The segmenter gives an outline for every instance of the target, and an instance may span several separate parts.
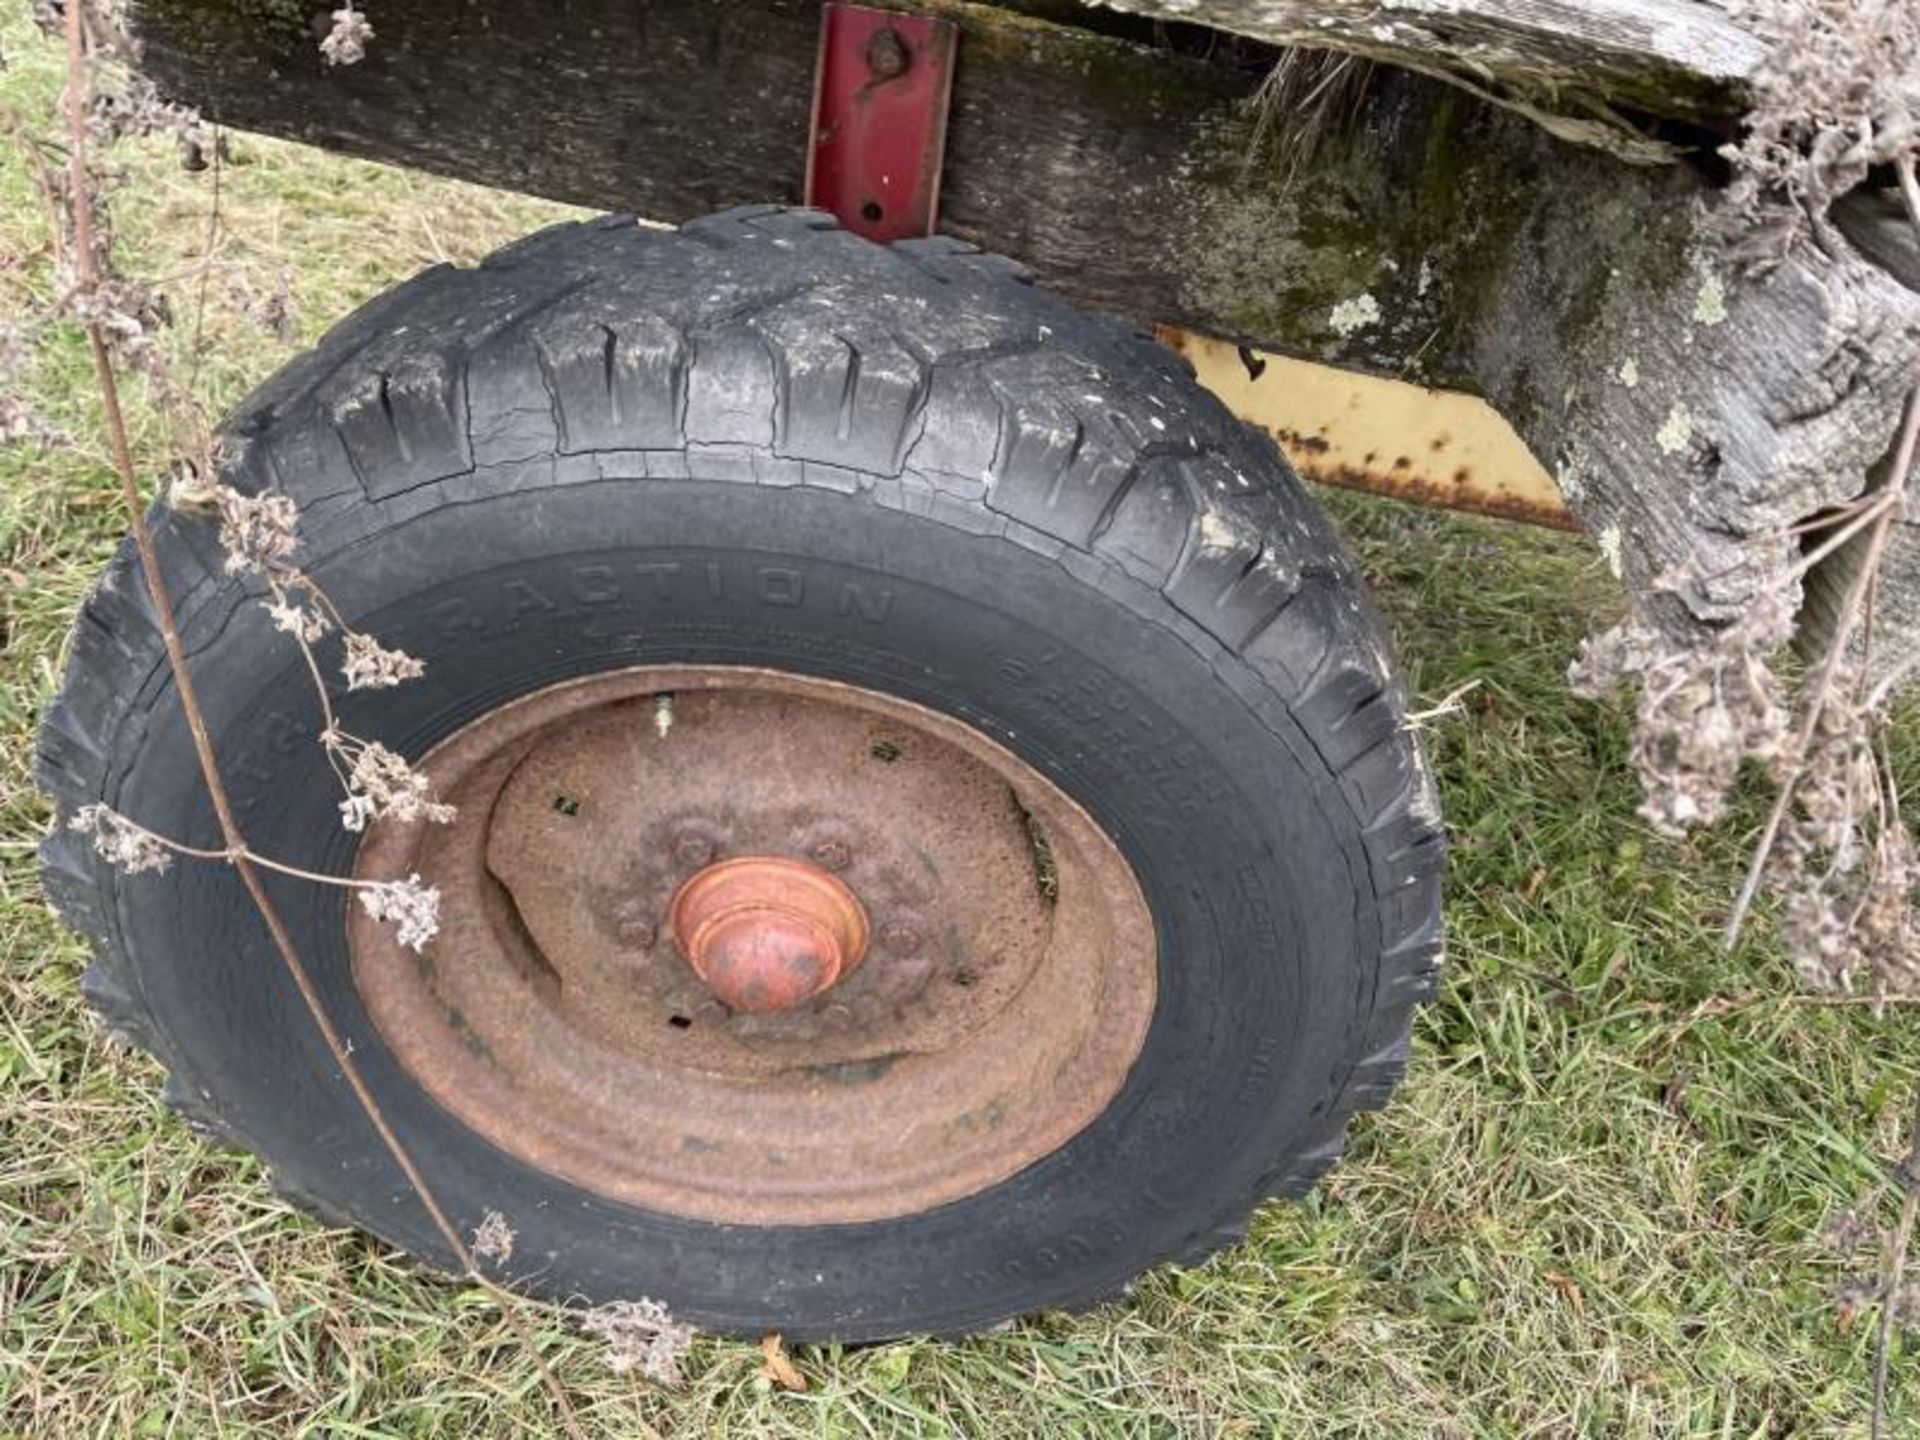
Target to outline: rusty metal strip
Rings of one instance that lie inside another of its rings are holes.
[[[1319,483],[1366,491],[1433,507],[1460,510],[1566,530],[1580,529],[1554,482],[1499,413],[1477,397],[1380,378],[1257,351],[1187,330],[1157,326],[1156,337],[1192,362],[1199,380],[1241,418],[1272,433],[1302,477]]]
[[[950,20],[830,2],[823,13],[805,184],[806,204],[832,212],[845,228],[880,243],[932,234],[937,210],[957,33]]]

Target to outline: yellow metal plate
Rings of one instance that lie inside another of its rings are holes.
[[[1175,327],[1158,327],[1155,337],[1188,358],[1201,382],[1241,418],[1272,433],[1302,478],[1436,506],[1570,530],[1579,529],[1556,485],[1500,414],[1480,398],[1366,375],[1258,351]]]

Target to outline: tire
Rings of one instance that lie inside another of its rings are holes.
[[[1017,756],[1083,807],[1133,868],[1159,940],[1153,1016],[1119,1093],[1081,1132],[1009,1178],[930,1210],[857,1224],[738,1225],[657,1213],[559,1178],[489,1143],[427,1094],[370,1021],[349,971],[339,890],[273,882],[309,967],[383,1104],[460,1226],[501,1211],[518,1233],[504,1282],[569,1302],[653,1296],[705,1329],[847,1340],[976,1330],[1022,1312],[1099,1303],[1156,1263],[1193,1263],[1236,1238],[1263,1197],[1301,1195],[1335,1161],[1350,1116],[1381,1105],[1406,1068],[1411,1008],[1431,993],[1442,953],[1437,802],[1360,578],[1271,442],[1232,419],[1170,352],[1031,288],[1016,265],[943,239],[873,247],[816,212],[756,207],[657,233],[618,218],[546,230],[469,269],[439,267],[369,304],[251,397],[228,424],[235,486],[287,492],[301,507],[302,562],[358,625],[425,658],[424,679],[347,703],[350,727],[416,757],[475,716],[542,685],[641,663],[751,664],[865,686],[961,720]],[[451,1269],[449,1256],[331,1065],[229,870],[185,861],[164,877],[116,874],[62,824],[43,847],[46,893],[96,950],[84,990],[107,1024],[168,1067],[167,1098],[199,1132],[258,1153],[292,1201]],[[222,565],[206,520],[156,508],[156,541],[243,826],[258,851],[328,874],[353,868],[297,655]],[[64,816],[96,802],[194,844],[214,837],[145,586],[125,546],[78,617],[64,686],[42,722],[39,776]],[[579,577],[697,553],[724,585],[582,587]],[[886,604],[846,604],[851,583]]]

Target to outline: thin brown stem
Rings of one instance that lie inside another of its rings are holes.
[[[153,831],[135,822],[119,817],[124,824],[166,850],[184,857],[210,861],[231,862],[235,857],[233,852],[224,848],[206,848],[192,846]],[[258,863],[267,864],[257,856],[249,856]],[[268,868],[280,868],[269,864]]]
[[[1884,492],[1868,492],[1826,508],[1790,525],[1760,533],[1753,537],[1758,540],[1773,540],[1794,538],[1829,529],[1848,522],[1863,511],[1883,503]]]
[[[323,611],[336,628],[344,634],[351,629],[335,604],[322,588],[308,576],[302,572],[289,576],[286,583],[298,585]]]
[[[337,721],[328,686],[310,643],[304,635],[296,631],[291,633],[311,678],[322,712],[324,734],[332,735],[337,729]],[[276,584],[274,590],[277,600],[284,604],[284,595]]]
[[[377,1101],[333,1021],[252,859],[226,789],[148,526],[118,390],[113,361],[97,320],[85,324],[120,488],[141,567],[154,606],[170,670],[207,792],[232,862],[327,1049],[385,1147],[415,1193],[432,1224],[469,1279],[492,1293],[551,1395],[569,1436],[584,1437],[568,1395],[541,1355],[517,1299],[480,1273],[471,1251]],[[70,1],[66,8],[68,157],[77,289],[86,294],[99,285],[94,263],[92,202],[85,153],[86,48],[83,27],[84,5]]]
[[[1909,1143],[1908,1154],[1895,1171],[1904,1193],[1899,1217],[1880,1286],[1880,1308],[1875,1348],[1870,1433],[1873,1440],[1881,1440],[1885,1432],[1886,1389],[1899,1297],[1917,1218],[1920,1218],[1920,1092],[1916,1094],[1915,1112]]]
[[[3,112],[7,129],[14,136],[19,151],[26,161],[36,190],[41,196],[51,218],[50,234],[55,272],[59,273],[64,264],[64,240],[58,219],[59,207],[56,185],[40,144],[27,130],[12,109]]]
[[[384,882],[346,876],[328,875],[276,860],[251,849],[234,850],[223,848],[196,847],[158,832],[114,812],[120,822],[167,851],[189,858],[226,863],[247,862],[273,872],[313,883],[347,889],[372,889]]]
[[[1804,709],[1788,773],[1783,777],[1725,928],[1724,941],[1729,949],[1736,944],[1805,768],[1807,751],[1826,708],[1833,683],[1852,645],[1863,603],[1877,572],[1893,525],[1910,482],[1916,446],[1920,439],[1920,375],[1916,375],[1914,390],[1910,393],[1887,489],[1896,498],[1879,511],[1867,536],[1861,565],[1847,591],[1829,649],[1811,677],[1803,702]],[[1912,185],[1911,162],[1902,172],[1908,186]]]
[[[1917,1219],[1920,1219],[1920,1093],[1917,1093],[1907,1156],[1895,1172],[1903,1190],[1901,1209],[1882,1278],[1873,1370],[1873,1388],[1870,1421],[1871,1440],[1881,1440],[1886,1432],[1886,1393],[1899,1298]],[[1920,387],[1910,401],[1889,488],[1903,492],[1910,480],[1920,416]],[[1916,179],[1915,163],[1910,154],[1896,168],[1902,197],[1911,224],[1920,233],[1920,180]],[[1889,763],[1882,771],[1895,823],[1899,823],[1899,801]],[[1877,571],[1877,555],[1869,557],[1864,573]],[[1884,540],[1885,525],[1874,538]]]
[[[213,135],[211,198],[203,247],[203,259],[197,279],[192,331],[190,340],[187,394],[196,392],[200,368],[209,278],[221,232],[222,171],[220,133],[216,125]]]
[[[1898,692],[1903,689],[1908,680],[1920,672],[1920,653],[1913,653],[1892,664],[1880,678],[1868,695],[1866,706],[1869,710],[1879,710]]]
[[[1796,560],[1792,568],[1795,577],[1803,576],[1831,554],[1845,546],[1870,525],[1877,523],[1899,504],[1901,497],[1898,491],[1888,489],[1873,497],[1839,529],[1827,537],[1814,549]]]

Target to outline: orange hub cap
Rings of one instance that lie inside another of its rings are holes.
[[[867,949],[869,924],[865,909],[851,890],[831,873],[813,864],[780,856],[752,856],[727,860],[705,867],[685,882],[672,901],[670,917],[674,941],[694,971],[713,993],[735,1012],[770,1013],[789,1009],[828,989],[860,964]]]

